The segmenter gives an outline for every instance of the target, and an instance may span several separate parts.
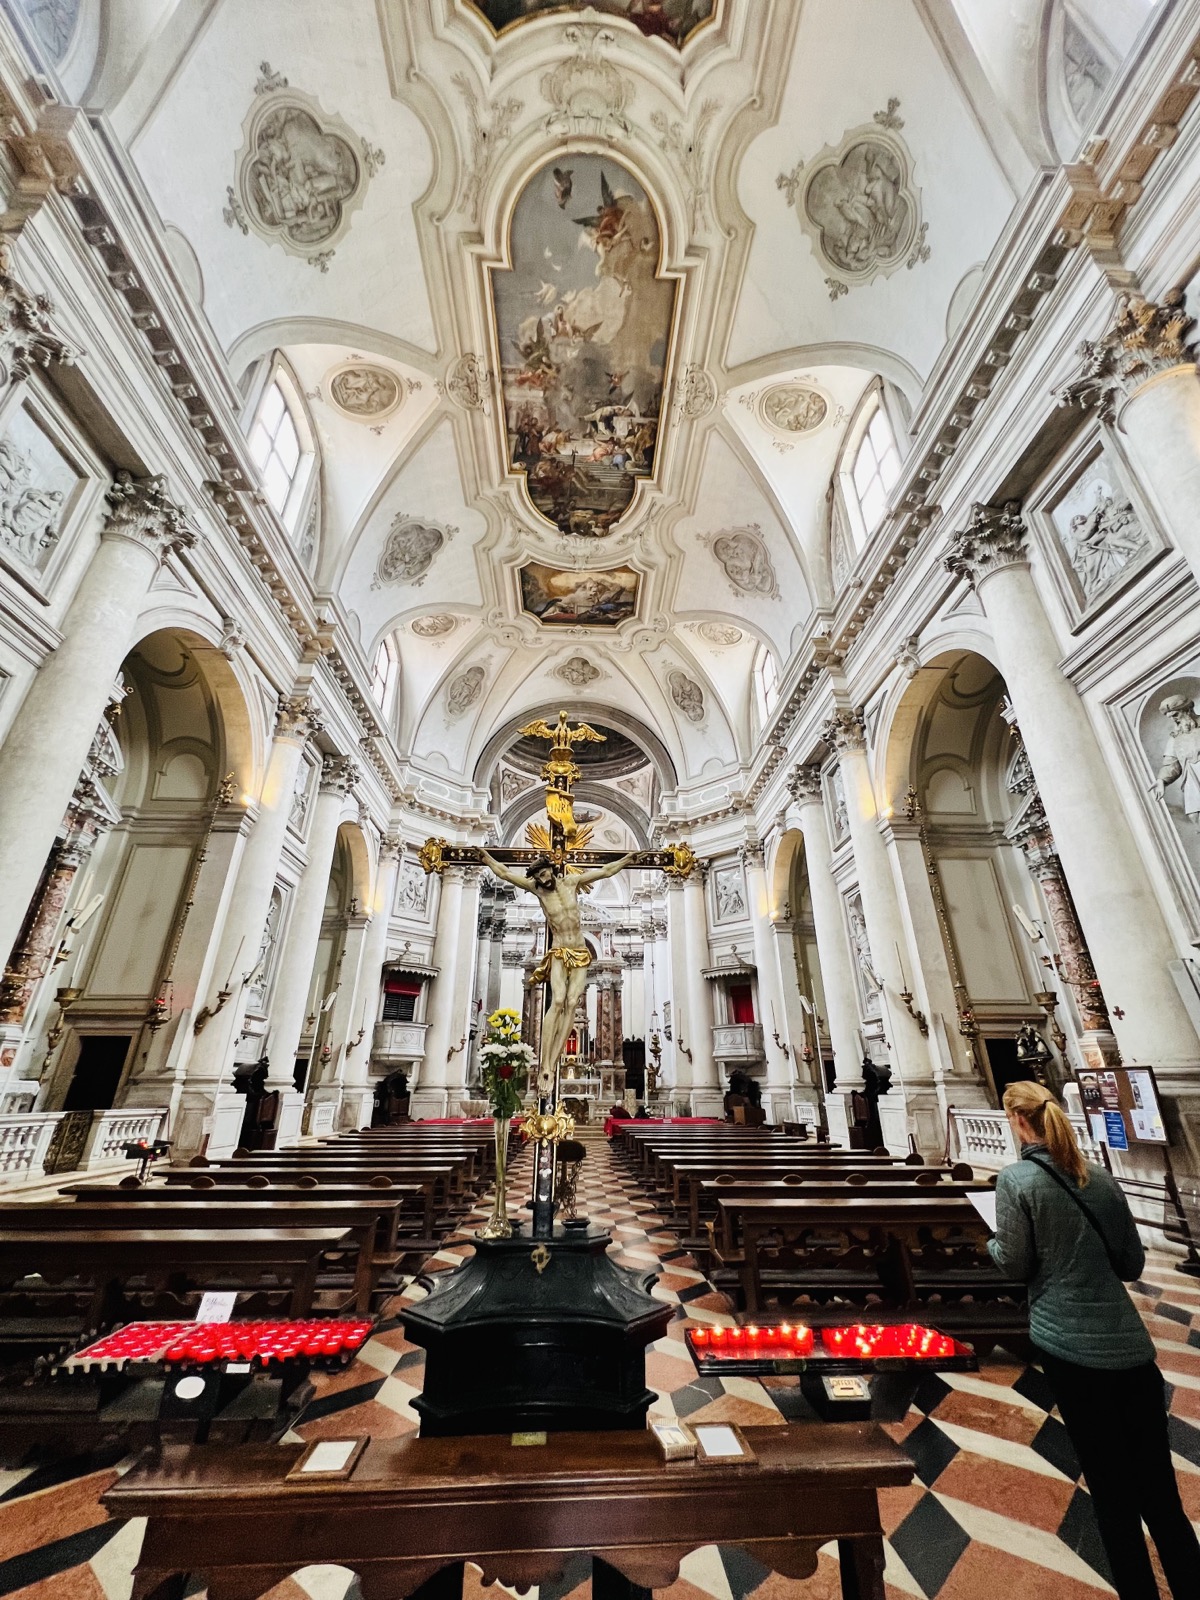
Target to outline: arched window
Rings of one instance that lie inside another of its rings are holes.
[[[759,728],[765,725],[774,706],[778,695],[778,667],[774,656],[770,649],[765,645],[760,648],[755,664],[754,674],[759,715]]]
[[[291,533],[296,528],[315,460],[315,446],[295,388],[283,365],[277,363],[262,394],[248,438],[250,455],[261,474],[264,493]]]
[[[394,691],[399,669],[399,658],[394,636],[388,635],[380,643],[373,662],[371,687],[374,699],[385,715],[390,711],[394,696]]]
[[[865,542],[882,523],[888,507],[888,495],[900,474],[900,459],[892,426],[878,394],[859,433],[846,480],[847,498],[860,542]]]

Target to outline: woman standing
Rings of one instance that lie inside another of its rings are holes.
[[[1183,1509],[1171,1459],[1164,1388],[1151,1339],[1123,1284],[1140,1275],[1146,1258],[1127,1201],[1113,1176],[1084,1160],[1068,1118],[1051,1093],[1034,1082],[1010,1083],[1002,1099],[1023,1159],[1002,1171],[997,1181],[997,1228],[988,1250],[1003,1275],[1029,1284],[1030,1335],[1082,1466],[1120,1600],[1158,1600],[1159,1593],[1141,1526],[1144,1520],[1153,1538],[1174,1600],[1200,1600],[1200,1542]]]

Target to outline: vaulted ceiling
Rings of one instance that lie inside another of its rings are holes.
[[[595,6],[522,0],[53,0],[69,24],[58,67],[67,93],[106,116],[162,223],[164,246],[227,356],[250,414],[278,358],[293,381],[320,463],[310,562],[317,588],[337,601],[368,655],[393,634],[401,657],[396,743],[421,768],[479,782],[478,763],[502,727],[559,702],[591,708],[655,759],[657,794],[738,782],[756,747],[753,670],[765,647],[780,674],[831,594],[829,482],[863,397],[882,382],[899,432],[981,281],[987,260],[1038,165],[1070,157],[1151,8],[1151,0],[603,0]],[[36,0],[11,0],[39,23]]]

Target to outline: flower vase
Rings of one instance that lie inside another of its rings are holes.
[[[512,1236],[513,1229],[507,1213],[506,1202],[506,1176],[507,1154],[510,1118],[496,1116],[493,1120],[495,1144],[495,1187],[492,1213],[485,1224],[477,1232],[477,1237],[488,1239],[508,1238]]]

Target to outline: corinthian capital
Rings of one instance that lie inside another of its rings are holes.
[[[823,804],[824,795],[821,770],[818,764],[796,765],[787,779],[788,792],[798,804],[814,802]]]
[[[404,839],[400,834],[389,833],[381,836],[379,844],[380,861],[398,860],[404,851]]]
[[[0,258],[0,378],[4,383],[24,379],[36,368],[73,364],[76,353],[55,334],[52,321],[53,304],[45,295],[29,293],[8,274],[9,254],[6,248]]]
[[[849,749],[866,749],[866,738],[864,712],[862,707],[851,709],[837,708],[823,725],[822,734],[826,743],[839,753]]]
[[[307,692],[288,696],[280,694],[275,728],[279,736],[303,742],[311,735],[318,733],[323,728],[323,720]]]
[[[974,588],[990,573],[1026,560],[1027,530],[1019,501],[1009,501],[1001,507],[977,503],[973,506],[968,526],[953,536],[944,564],[949,571],[963,578]]]
[[[1111,421],[1119,402],[1157,374],[1194,361],[1196,353],[1191,334],[1196,322],[1184,309],[1184,289],[1178,288],[1168,293],[1161,302],[1153,302],[1139,295],[1125,294],[1118,301],[1113,325],[1098,341],[1086,341],[1080,346],[1081,376],[1058,392],[1058,402],[1098,410],[1104,419]]]
[[[198,538],[183,512],[167,495],[167,479],[161,475],[135,480],[129,473],[120,472],[106,496],[110,510],[103,530],[105,536],[126,538],[141,544],[161,560],[173,551],[194,545]]]
[[[345,795],[357,784],[361,777],[361,769],[351,757],[340,755],[324,755],[319,789],[323,792]]]

